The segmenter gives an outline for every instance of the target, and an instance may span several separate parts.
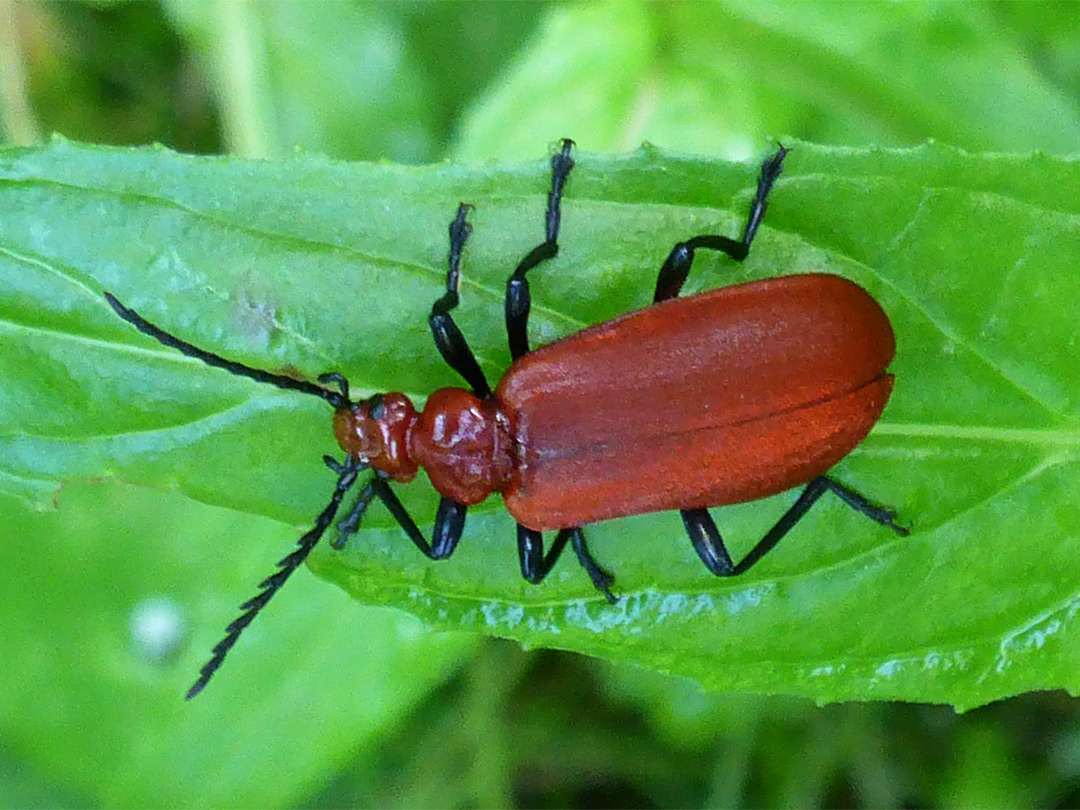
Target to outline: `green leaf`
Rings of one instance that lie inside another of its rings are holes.
[[[495,498],[470,511],[464,542],[452,560],[435,565],[417,554],[383,510],[373,509],[362,532],[343,553],[318,548],[311,567],[364,602],[400,606],[439,628],[472,629],[538,646],[570,649],[693,677],[708,688],[807,695],[820,701],[891,698],[973,705],[1030,689],[1078,686],[1078,577],[1071,573],[1080,542],[1080,495],[1075,260],[1080,251],[1080,162],[1039,156],[971,155],[933,144],[911,150],[843,149],[795,143],[752,255],[743,266],[711,255],[698,258],[688,293],[750,278],[809,271],[837,272],[865,286],[891,315],[898,338],[895,394],[872,437],[835,470],[838,478],[898,510],[915,531],[903,540],[827,499],[759,567],[735,580],[717,580],[704,572],[673,513],[632,518],[589,527],[591,549],[617,576],[622,602],[608,607],[569,556],[538,588],[520,580],[510,518]],[[58,141],[40,150],[7,151],[0,158],[0,409],[0,486],[25,499],[31,482],[109,478],[182,492],[203,501],[306,526],[327,501],[333,480],[318,458],[335,450],[324,403],[238,379],[165,350],[118,320],[99,295],[106,288],[159,325],[202,347],[259,367],[314,375],[337,368],[359,392],[401,390],[417,397],[458,381],[432,348],[425,318],[443,283],[447,225],[459,200],[475,203],[458,320],[493,381],[508,363],[500,299],[509,269],[542,238],[548,160],[513,166],[448,164],[429,168],[340,164],[305,156],[282,164],[182,157],[163,150],[107,150]],[[673,243],[697,233],[737,233],[752,195],[758,168],[643,149],[621,157],[579,152],[564,206],[560,257],[536,272],[531,333],[535,345],[648,303],[657,270]],[[717,523],[738,559],[794,498],[789,493],[717,512]],[[406,504],[429,531],[437,498],[425,482],[401,490]]]

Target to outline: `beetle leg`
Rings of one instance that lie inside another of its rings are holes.
[[[517,524],[517,536],[520,566],[522,577],[532,584],[538,584],[545,579],[554,566],[565,547],[569,537],[560,533],[549,551],[545,556],[542,532]]]
[[[764,161],[759,178],[755,198],[751,204],[751,208],[741,241],[748,249],[754,237],[767,208],[767,197],[773,185],[782,172],[782,165],[788,150],[781,145],[773,157]]]
[[[908,536],[911,530],[894,522],[897,516],[895,511],[875,505],[863,496],[833,479],[826,476],[820,476],[817,480],[824,481],[823,485],[839,497],[852,508],[868,517],[875,522],[891,529],[900,536]]]
[[[467,508],[465,505],[451,499],[442,497],[436,515],[431,544],[425,539],[414,521],[387,482],[381,477],[372,480],[371,484],[375,493],[389,510],[402,529],[423,554],[434,561],[448,558],[456,548],[463,532]]]
[[[718,576],[729,576],[734,573],[735,567],[712,518],[706,508],[680,510],[684,525],[696,552],[710,572]]]
[[[570,153],[573,143],[570,139],[563,139],[561,146],[561,151],[552,157],[552,185],[549,193],[546,217],[545,241],[538,245],[523,258],[508,280],[505,301],[505,319],[512,359],[516,359],[529,352],[527,325],[531,302],[531,296],[526,276],[527,272],[543,262],[556,256],[559,249],[557,242],[561,217],[561,199],[566,180],[574,166]]]
[[[618,600],[611,592],[610,587],[614,582],[615,577],[600,567],[589,551],[581,527],[573,527],[560,530],[555,542],[558,544],[564,535],[569,537],[580,564],[588,574],[594,586],[604,594],[610,604],[616,604]]]
[[[430,558],[434,560],[444,559],[450,556],[456,548],[461,538],[463,532],[467,510],[467,506],[450,498],[442,497],[438,506],[433,529]]]
[[[472,229],[466,219],[471,206],[461,202],[455,218],[449,226],[450,244],[446,291],[433,305],[429,318],[429,323],[437,349],[445,361],[464,378],[478,397],[485,399],[491,397],[491,390],[469,345],[449,312],[459,305],[460,262],[463,249]]]
[[[600,567],[589,551],[580,527],[565,528],[559,531],[548,553],[544,554],[542,533],[518,524],[517,532],[519,555],[522,576],[532,584],[538,584],[549,574],[566,546],[567,542],[571,542],[580,563],[587,573],[595,587],[602,592],[610,603],[614,604],[618,601],[609,588],[614,582],[614,577]]]
[[[732,567],[730,559],[724,552],[728,564],[714,567],[707,558],[687,519],[687,514],[703,513],[707,514],[706,510],[684,510],[683,515],[696,549],[711,572],[719,576],[736,576],[747,571],[773,548],[810,509],[826,491],[832,491],[846,503],[857,511],[902,536],[910,534],[908,529],[895,523],[896,513],[874,505],[860,494],[825,476],[819,476],[811,481],[796,501],[780,519],[737,565]],[[708,522],[715,533],[715,540],[719,541],[719,535],[710,517]],[[723,551],[722,541],[717,548]],[[702,522],[701,526],[708,530]]]
[[[338,551],[344,548],[350,537],[358,531],[362,518],[375,495],[374,480],[360,492],[356,502],[346,517],[337,524],[338,536],[331,542],[331,546]]]
[[[717,250],[740,262],[747,257],[753,239],[767,208],[767,196],[782,170],[782,164],[788,150],[781,146],[775,155],[763,163],[755,195],[741,241],[718,235],[700,235],[675,245],[663,264],[658,276],[654,297],[654,303],[677,297],[688,276],[697,249],[702,248]]]

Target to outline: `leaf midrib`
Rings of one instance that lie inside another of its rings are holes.
[[[962,439],[974,441],[989,441],[1071,449],[1080,449],[1080,429],[1046,428],[1008,428],[985,425],[966,425],[943,423],[922,423],[882,421],[875,426],[874,433],[884,435]]]

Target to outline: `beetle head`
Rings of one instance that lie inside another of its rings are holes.
[[[409,435],[417,417],[416,411],[408,397],[400,393],[377,394],[350,407],[334,410],[334,434],[342,449],[351,456],[357,458],[373,469],[399,482],[411,481],[417,473],[417,465],[411,458],[409,452]]]

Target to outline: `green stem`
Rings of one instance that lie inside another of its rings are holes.
[[[32,145],[40,141],[40,131],[30,103],[27,91],[25,66],[19,35],[16,4],[14,0],[0,0],[0,128],[8,141],[19,146]]]
[[[213,37],[214,57],[223,124],[231,153],[242,157],[265,158],[276,156],[276,140],[272,120],[266,61],[265,45],[256,6],[248,0],[216,0],[218,32]]]

